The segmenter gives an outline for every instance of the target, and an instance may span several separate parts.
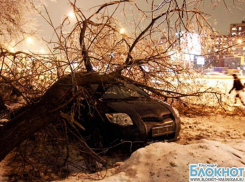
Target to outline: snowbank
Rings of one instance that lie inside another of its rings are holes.
[[[201,140],[201,143],[192,144],[186,145],[182,145],[174,143],[155,143],[148,146],[144,148],[140,149],[133,153],[131,157],[124,163],[119,167],[116,174],[110,177],[105,178],[102,182],[126,182],[130,181],[139,182],[172,182],[189,181],[189,164],[196,163],[202,163],[217,164],[221,167],[245,167],[245,140],[233,142],[233,147],[229,146],[229,145],[218,142],[206,140]]]
[[[123,163],[120,163],[120,165],[114,172],[114,174],[106,174],[111,176],[107,177],[102,180],[99,180],[99,182],[169,182],[185,182],[189,181],[189,164],[197,163],[212,164],[216,164],[220,167],[245,167],[245,140],[234,140],[229,144],[223,144],[220,142],[203,139],[198,143],[191,144],[185,145],[174,143],[161,143],[163,142],[154,143],[144,148],[142,148],[133,153],[129,159]],[[62,182],[66,182],[81,181],[93,181],[93,180],[84,179],[84,175],[74,177],[70,177]],[[96,177],[96,174],[94,174],[89,177]]]

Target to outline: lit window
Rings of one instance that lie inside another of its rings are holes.
[[[237,28],[235,27],[233,27],[232,30],[237,30]]]
[[[242,27],[237,28],[240,30],[238,31],[242,30]]]
[[[243,50],[245,50],[245,47],[243,47]]]
[[[236,35],[236,33],[234,32],[232,32],[232,35]]]

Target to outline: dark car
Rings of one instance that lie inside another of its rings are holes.
[[[85,135],[90,136],[90,142],[93,147],[100,148],[109,145],[115,141],[132,141],[145,142],[153,140],[175,140],[178,138],[180,129],[180,119],[177,110],[174,109],[168,104],[159,100],[154,100],[142,89],[132,84],[126,84],[93,84],[89,86],[87,95],[90,95],[93,103],[85,101],[81,102],[81,108],[83,108],[83,113],[82,117],[76,117],[83,120],[82,124],[85,128]]]

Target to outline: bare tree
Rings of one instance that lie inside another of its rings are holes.
[[[76,15],[76,23],[69,33],[64,33],[65,26],[70,22],[66,17],[59,28],[54,27],[46,8],[46,20],[52,26],[57,37],[57,42],[50,42],[60,52],[59,59],[52,51],[48,56],[19,52],[12,53],[5,49],[1,49],[2,64],[0,77],[2,83],[10,83],[18,89],[29,107],[23,112],[0,128],[0,160],[3,160],[8,153],[34,133],[60,118],[60,109],[80,94],[79,86],[85,89],[88,84],[100,82],[106,83],[115,82],[130,82],[145,88],[154,95],[169,100],[176,99],[184,105],[187,97],[201,97],[205,94],[211,93],[220,101],[221,95],[211,90],[193,86],[194,83],[188,84],[184,82],[186,78],[190,79],[191,74],[189,70],[190,64],[183,64],[182,58],[178,56],[175,60],[171,58],[183,49],[182,40],[184,44],[184,48],[188,47],[188,43],[185,38],[197,32],[201,41],[205,44],[206,37],[215,33],[207,20],[208,15],[198,9],[203,1],[195,1],[191,2],[171,0],[165,0],[156,5],[154,0],[144,2],[149,4],[151,8],[143,11],[135,2],[128,0],[107,2],[95,8],[95,12],[87,16],[76,5],[76,1],[70,3]],[[100,162],[104,163],[103,159],[96,155],[82,139],[82,147]],[[59,68],[64,76],[60,78],[55,74]],[[187,55],[190,50],[184,49]],[[206,53],[204,48],[201,53]],[[124,33],[121,28],[126,29]]]
[[[12,42],[13,46],[23,39],[25,38],[25,36],[29,34],[29,35],[34,33],[35,29],[34,22],[35,24],[35,22],[31,15],[32,10],[30,1],[28,0],[24,0],[16,1],[12,0],[8,1],[4,0],[0,1],[1,10],[2,8],[0,15],[1,28],[0,33],[1,42],[1,46],[7,46]]]
[[[34,15],[33,6],[34,1],[30,0],[22,0],[18,1],[12,0],[8,1],[2,0],[0,2],[1,9],[0,16],[0,47],[2,51],[6,50],[9,52],[14,52],[16,46],[19,44],[29,36],[34,35],[36,30],[35,23],[36,22],[32,15]],[[3,82],[9,82],[7,77],[3,78],[4,74],[6,76],[3,70],[10,70],[10,68],[8,68],[9,64],[15,64],[15,59],[14,61],[8,60],[11,58],[6,58],[2,53],[1,60],[1,69],[0,74]],[[5,94],[1,93],[1,102],[3,106],[4,106],[4,95]],[[17,66],[18,65],[14,65],[15,69],[11,69],[11,73],[16,72],[13,74],[18,74],[16,70]],[[10,84],[13,90],[18,92],[14,84]],[[35,1],[36,5],[42,1]],[[0,92],[4,92],[1,87]],[[19,59],[17,58],[16,62]],[[7,108],[3,107],[1,108]]]

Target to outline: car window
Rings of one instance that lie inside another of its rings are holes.
[[[115,85],[107,88],[103,95],[102,96],[103,99],[124,99],[137,98],[148,97],[149,95],[139,88],[133,85],[129,84],[124,84],[126,85],[120,84],[122,85]]]
[[[122,97],[119,91],[118,86],[113,86],[108,88],[107,88],[103,95],[102,96],[103,99],[122,99]]]
[[[129,88],[133,90],[134,90],[134,93],[136,91],[139,97],[149,97],[149,93],[148,95],[145,91],[138,87],[132,84],[125,84],[127,88]]]
[[[122,95],[126,98],[131,97],[144,97],[142,95],[135,90],[133,90],[133,89],[128,87],[120,86],[120,90]]]

